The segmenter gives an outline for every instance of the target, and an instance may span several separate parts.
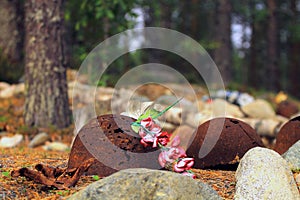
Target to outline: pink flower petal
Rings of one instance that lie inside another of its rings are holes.
[[[175,172],[180,172],[178,173],[185,171],[185,169],[183,168],[176,167],[178,166],[176,164],[173,169]]]
[[[151,127],[154,123],[151,117],[148,117],[142,120],[140,121],[142,122],[140,122],[143,127],[147,128]]]
[[[179,136],[175,136],[172,141],[171,145],[172,147],[176,147],[179,146],[180,142],[180,140]]]
[[[195,174],[187,172],[183,172],[182,175],[190,177],[194,179],[196,178]]]
[[[165,165],[167,161],[168,155],[167,156],[167,151],[162,151],[159,155],[158,159],[159,163],[162,167],[165,167]]]
[[[161,127],[159,125],[155,124],[153,124],[150,128],[149,130],[154,133],[157,134],[161,133]]]

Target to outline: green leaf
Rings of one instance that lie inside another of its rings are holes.
[[[181,100],[183,99],[181,98],[179,99],[173,103],[173,104],[169,106],[165,109],[157,114],[152,116],[153,119],[155,119],[161,116],[162,115],[174,106]]]
[[[133,123],[131,125],[132,130],[137,133],[138,133],[140,125],[139,126],[137,122]]]
[[[1,173],[3,174],[2,175],[6,177],[10,178],[10,172],[6,171],[5,171]]]
[[[92,176],[93,180],[97,181],[101,179],[100,178],[98,175],[94,175]]]
[[[159,114],[160,112],[153,108],[149,108],[151,109],[147,109],[145,113],[140,116],[137,120],[137,122],[139,122],[143,120],[144,119],[145,119],[150,116],[150,117],[155,118],[152,116],[155,116]]]

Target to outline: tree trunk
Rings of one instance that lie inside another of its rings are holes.
[[[248,75],[248,77],[249,85],[257,89],[258,89],[260,83],[258,81],[259,73],[258,73],[257,54],[257,26],[255,16],[255,7],[254,2],[252,3],[250,3],[250,8],[252,12],[251,15],[251,31],[252,29],[251,35],[251,39],[250,44],[251,42],[250,55],[250,63],[247,75]]]
[[[68,99],[66,76],[66,66],[64,54],[63,27],[63,0],[50,1],[34,0],[27,0],[25,6],[25,28],[26,32],[25,45],[25,76],[26,92],[25,111],[24,115],[26,124],[30,126],[46,127],[54,125],[59,128],[67,127],[70,123],[70,113]]]
[[[0,3],[0,11],[1,15],[0,20],[0,48],[3,54],[7,57],[9,61],[14,62],[20,62],[21,60],[22,48],[22,34],[20,29],[22,24],[22,16],[19,16],[21,9],[21,4],[19,1],[15,0],[1,0]]]
[[[276,2],[275,0],[268,0],[267,3],[269,15],[268,14],[269,20],[268,24],[267,37],[267,67],[266,65],[267,72],[265,73],[267,81],[267,89],[275,91],[278,91],[280,88],[279,66],[278,59],[279,56],[278,51],[278,30],[276,12],[277,7]]]
[[[289,43],[289,71],[289,83],[290,93],[295,96],[299,98],[300,98],[300,81],[299,77],[300,71],[300,40],[298,35],[297,37],[297,29],[295,30],[292,29],[290,34]],[[297,19],[299,16],[299,14],[297,10],[297,6],[296,6],[298,2],[296,0],[292,0],[291,3],[291,8],[292,14],[293,14],[291,27],[295,28],[299,25],[297,21]]]
[[[215,27],[215,39],[219,46],[215,51],[214,54],[214,60],[222,76],[225,85],[229,83],[231,81],[232,75],[232,55],[231,32],[231,12],[232,8],[230,0],[219,0],[217,4],[216,16]]]
[[[23,22],[24,15],[23,10],[23,6],[22,1],[16,0],[0,0],[0,14],[1,12],[0,19],[0,61],[1,65],[0,74],[0,79],[7,81],[14,81],[22,75],[23,70],[23,45],[24,39],[23,35],[24,31]]]

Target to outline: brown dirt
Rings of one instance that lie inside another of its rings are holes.
[[[1,149],[0,160],[0,199],[63,199],[85,187],[96,180],[91,176],[86,176],[82,177],[75,187],[71,188],[68,190],[57,190],[53,188],[46,187],[40,184],[35,183],[22,177],[16,178],[11,178],[8,174],[13,170],[23,167],[35,168],[33,167],[39,163],[47,164],[53,166],[66,167],[69,152],[65,152],[45,151],[40,147],[32,149],[25,146],[24,144],[15,148]],[[234,175],[234,171],[208,170],[204,170],[194,169],[195,174],[197,175],[197,179],[207,183],[213,187],[224,199],[233,199],[235,182]]]

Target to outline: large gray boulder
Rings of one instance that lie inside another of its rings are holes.
[[[213,189],[206,184],[199,181],[196,181],[191,178],[175,173],[167,171],[144,169],[146,168],[137,168],[133,169],[128,169],[120,171],[110,176],[91,184],[86,188],[80,191],[69,198],[69,200],[86,200],[90,199],[109,200],[119,199],[126,200],[149,200],[147,199],[156,200],[181,199],[185,200],[188,199],[195,199],[199,200],[203,199],[212,200],[216,199],[217,200],[221,199]]]
[[[245,154],[240,163],[236,172],[236,181],[237,179],[236,188],[235,199],[238,200],[240,199],[245,200],[262,199],[269,200],[280,199],[299,200],[300,196],[292,173],[287,163],[279,154],[272,150],[267,149],[265,148],[257,147],[250,150]]]

